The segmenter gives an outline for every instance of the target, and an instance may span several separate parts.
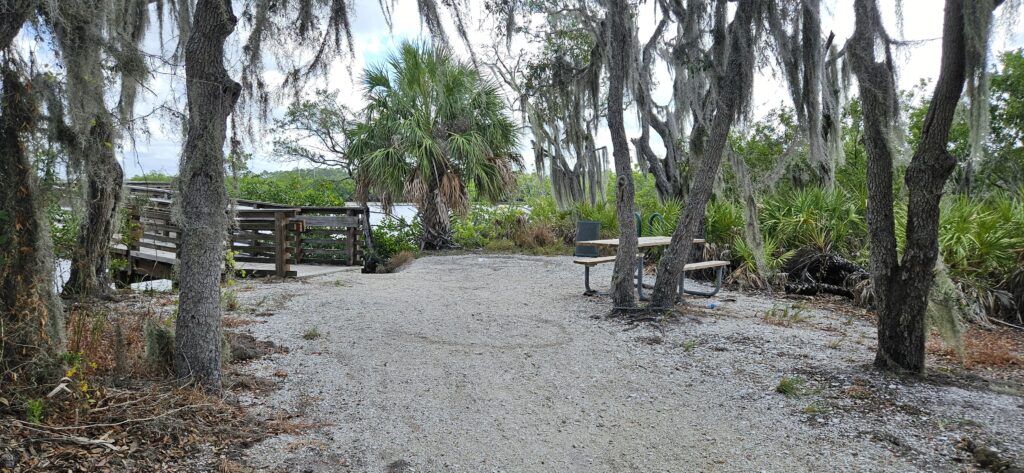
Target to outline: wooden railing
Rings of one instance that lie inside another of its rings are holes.
[[[297,275],[291,266],[295,264],[361,265],[368,240],[369,211],[365,206],[351,205],[340,207],[297,207],[240,199],[234,202],[234,219],[226,236],[226,245],[237,268],[249,275],[273,275],[284,277]],[[172,191],[168,188],[130,185],[125,186],[129,197],[125,205],[129,212],[129,222],[112,244],[111,254],[128,262],[120,279],[136,280],[143,278],[170,278],[177,263],[181,233],[172,216]]]

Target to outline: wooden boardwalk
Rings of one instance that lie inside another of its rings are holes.
[[[230,261],[237,275],[248,277],[274,276],[281,277],[304,277],[332,273],[350,267],[362,265],[364,252],[372,246],[369,229],[369,209],[363,205],[353,204],[337,207],[297,207],[247,200],[235,200],[234,219],[225,241],[227,251],[225,261]],[[150,279],[174,279],[181,233],[172,216],[173,191],[167,186],[130,183],[126,187],[128,198],[125,207],[130,211],[130,218],[111,244],[110,250],[119,281],[127,283]]]

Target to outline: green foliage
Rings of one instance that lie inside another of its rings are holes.
[[[844,255],[858,255],[865,242],[864,238],[867,232],[865,218],[866,204],[841,189],[830,191],[813,187],[800,190],[782,190],[764,197],[760,216],[763,233],[777,239],[782,249],[797,249],[804,246],[810,246],[823,251],[835,251]]]
[[[782,377],[775,389],[776,392],[782,394],[789,398],[799,397],[802,394],[805,383],[804,379],[793,377]]]
[[[410,224],[403,218],[385,218],[381,224],[372,228],[372,235],[376,256],[382,261],[386,261],[396,254],[405,251],[414,252],[418,251],[422,230],[417,220]]]
[[[763,316],[763,319],[770,324],[788,327],[802,322],[806,320],[805,312],[807,308],[803,305],[798,303],[790,305],[774,306],[766,311]]]
[[[243,175],[238,179],[237,191],[231,190],[232,197],[258,201],[300,206],[342,206],[354,195],[354,183],[341,172],[334,170],[324,170],[302,169],[303,170],[284,171],[254,175]]]
[[[368,103],[350,134],[349,152],[357,164],[357,175],[361,190],[380,196],[385,203],[408,196],[419,205],[435,193],[451,208],[459,211],[468,209],[469,187],[473,187],[477,196],[495,203],[515,190],[512,167],[518,164],[518,131],[497,85],[479,74],[473,66],[458,59],[446,48],[404,42],[382,63],[367,67],[363,78],[364,96]]]
[[[998,285],[1024,263],[1024,197],[1020,194],[996,193],[983,199],[972,199],[961,196],[952,196],[944,200],[941,207],[939,241],[941,254],[952,276],[987,282],[993,286]]]
[[[133,181],[138,182],[172,182],[176,177],[176,175],[172,175],[157,171],[152,171],[128,178],[129,183]]]
[[[25,417],[27,422],[38,424],[42,422],[44,410],[44,401],[41,399],[32,399],[25,402]]]
[[[718,244],[727,244],[743,238],[744,217],[742,208],[739,204],[723,199],[710,201],[706,210],[705,238],[708,242]]]
[[[70,210],[63,209],[55,203],[48,208],[48,217],[53,245],[54,256],[59,259],[65,259],[70,260],[72,257],[72,253],[77,244],[78,237],[82,216]]]
[[[1012,191],[1024,185],[1024,92],[1024,52],[1024,48],[1011,51],[1006,51],[1000,57],[1002,68],[991,76],[991,134],[987,149],[987,157],[979,167],[978,176],[988,190],[997,189]]]

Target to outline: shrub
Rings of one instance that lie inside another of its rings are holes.
[[[406,251],[402,251],[388,259],[386,263],[380,268],[380,272],[387,273],[392,273],[397,271],[406,265],[412,262],[416,257],[412,252]]]
[[[526,225],[515,234],[515,242],[518,247],[526,249],[532,249],[541,248],[553,245],[558,241],[554,233],[548,225],[537,223]]]
[[[147,319],[144,324],[145,346],[145,359],[148,365],[152,368],[166,372],[173,372],[174,360],[174,331],[170,326],[160,323],[154,319]]]
[[[372,228],[372,237],[376,256],[382,261],[386,261],[396,254],[404,251],[413,252],[419,250],[419,243],[422,232],[418,222],[409,223],[403,218],[385,218],[380,225]]]

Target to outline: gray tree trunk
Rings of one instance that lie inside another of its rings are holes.
[[[0,369],[9,369],[20,363],[42,358],[54,358],[64,351],[65,344],[63,308],[54,288],[52,245],[37,183],[36,170],[25,151],[22,134],[33,129],[36,110],[31,93],[25,85],[16,66],[10,60],[1,65],[2,85],[0,92],[0,183],[0,253],[0,330],[3,334],[3,349],[0,355]],[[0,24],[0,50],[6,49],[31,9],[5,12]]]
[[[947,150],[950,128],[966,79],[967,58],[965,34],[964,0],[947,0],[945,9],[940,72],[922,129],[921,137],[905,177],[909,195],[905,248],[902,261],[898,261],[893,207],[893,157],[886,125],[894,122],[897,104],[894,74],[888,41],[875,0],[855,0],[856,27],[849,51],[853,71],[857,75],[863,107],[864,139],[868,156],[868,218],[870,245],[870,271],[879,319],[875,365],[881,369],[921,373],[925,366],[926,312],[938,254],[939,205],[944,185],[955,168],[956,160]],[[885,58],[875,58],[876,45],[884,41]]]
[[[608,63],[609,79],[608,106],[608,123],[612,141],[614,165],[616,172],[616,213],[620,229],[619,244],[613,272],[611,292],[615,308],[629,308],[636,306],[636,294],[634,286],[634,276],[637,266],[637,234],[634,213],[634,188],[628,142],[625,134],[623,112],[625,73],[628,66],[627,57],[627,49],[630,45],[631,31],[626,22],[631,20],[626,0],[610,0],[608,12],[608,34],[607,38],[609,49]]]
[[[220,289],[221,267],[224,260],[224,244],[227,198],[225,185],[223,148],[226,137],[226,121],[239,97],[241,86],[229,77],[224,66],[224,43],[237,24],[230,0],[197,0],[191,30],[185,49],[186,88],[188,103],[188,129],[180,168],[179,191],[182,237],[179,252],[179,314],[176,321],[175,346],[175,368],[179,377],[192,377],[209,389],[217,391],[221,388],[221,323]]]
[[[754,63],[753,54],[753,22],[757,8],[753,0],[741,0],[737,6],[735,16],[728,29],[728,50],[727,61],[717,78],[717,94],[710,98],[716,102],[715,110],[708,129],[699,124],[694,131],[693,148],[697,163],[696,169],[682,216],[658,267],[658,275],[652,297],[651,306],[655,308],[669,308],[675,304],[678,294],[678,282],[683,268],[691,257],[692,241],[698,235],[703,223],[707,204],[712,194],[715,180],[731,127],[751,86]],[[716,47],[723,47],[724,41],[716,41]]]
[[[108,247],[115,231],[117,211],[123,183],[123,171],[115,155],[115,131],[111,114],[107,109],[104,100],[106,88],[102,69],[103,23],[106,19],[94,14],[103,8],[95,1],[87,3],[63,2],[57,6],[62,18],[53,24],[67,70],[67,84],[69,108],[75,140],[68,145],[72,160],[82,164],[85,172],[85,202],[86,214],[80,226],[77,244],[73,252],[70,276],[63,293],[68,296],[108,296],[111,288],[111,279],[108,274]]]

